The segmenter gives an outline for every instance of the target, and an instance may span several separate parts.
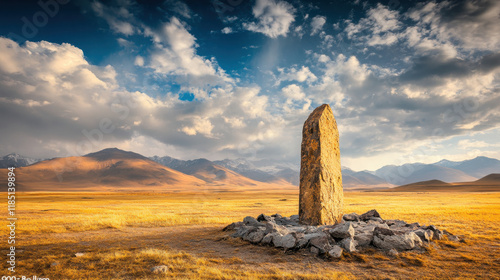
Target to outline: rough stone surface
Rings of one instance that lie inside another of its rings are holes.
[[[461,238],[445,230],[441,231],[434,226],[427,226],[416,223],[409,224],[399,220],[384,220],[380,217],[376,217],[378,214],[374,209],[360,216],[354,213],[348,215],[354,217],[362,217],[366,220],[344,222],[340,224],[315,226],[297,224],[298,216],[284,217],[278,214],[267,216],[262,214],[256,219],[247,216],[243,222],[235,222],[223,229],[227,231],[232,230],[231,237],[240,238],[251,243],[282,248],[286,251],[293,251],[304,250],[323,257],[337,258],[344,251],[348,253],[359,251],[378,249],[392,256],[396,256],[398,252],[402,252],[410,250],[421,251],[423,246],[437,246],[432,240],[439,238],[446,238],[451,241],[458,242],[464,242]],[[82,256],[81,252],[75,256]],[[371,219],[374,217],[379,219]]]
[[[317,225],[336,224],[342,222],[343,212],[343,194],[339,144],[339,134],[337,128],[336,122],[329,104],[324,104],[314,110],[304,123],[301,150],[300,192],[299,199],[299,217],[300,223],[307,225]]]

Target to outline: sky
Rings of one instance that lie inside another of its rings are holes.
[[[357,170],[374,170],[385,165],[415,162],[432,163],[442,159],[464,160],[479,156],[500,157],[500,0],[435,1],[388,1],[216,0],[196,1],[168,0],[156,1],[118,0],[112,1],[43,0],[39,1],[3,1],[0,18],[0,156],[13,152],[36,158],[82,155],[112,146],[150,156],[170,156],[182,159],[207,158],[212,160],[242,158],[263,162],[281,162],[299,166],[302,125],[314,108],[325,103],[331,106],[339,128],[342,165]]]

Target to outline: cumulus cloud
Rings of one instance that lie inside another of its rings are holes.
[[[295,19],[294,18],[295,9],[292,5],[285,1],[265,0],[257,0],[252,10],[254,16],[257,20],[257,22],[243,23],[244,28],[250,31],[261,33],[271,38],[276,38],[280,36],[286,36],[292,23]]]
[[[314,35],[318,33],[322,30],[323,27],[326,22],[326,17],[322,16],[314,16],[311,22],[311,35]]]
[[[214,59],[208,59],[196,54],[196,50],[197,46],[196,39],[185,27],[178,18],[172,17],[170,22],[164,24],[159,31],[148,31],[147,33],[153,40],[155,46],[148,63],[146,66],[152,68],[156,73],[165,75],[172,74],[190,79],[192,76],[199,85],[209,84],[214,85],[232,81],[223,70],[219,67]]]
[[[400,16],[398,11],[394,11],[379,3],[376,7],[370,8],[367,12],[367,17],[361,19],[358,23],[354,23],[347,19],[348,26],[344,29],[347,35],[350,39],[356,39],[364,41],[370,46],[383,45],[393,45],[398,39],[398,37],[392,33],[401,28],[402,24],[399,20]],[[369,33],[368,35],[364,35],[365,33]]]
[[[431,34],[442,40],[457,40],[460,47],[471,49],[490,50],[498,50],[500,47],[500,39],[497,35],[500,31],[499,19],[500,9],[500,2],[493,0],[481,0],[479,1],[465,0],[459,1],[446,1],[439,3],[432,2],[424,3],[419,5],[408,13],[409,17],[417,22],[422,27],[430,30]]]
[[[283,82],[287,81],[308,82],[309,83],[313,82],[317,80],[317,77],[310,71],[309,67],[305,66],[302,66],[299,70],[295,67],[291,67],[286,69],[284,68],[278,68],[279,74],[278,79],[277,77],[276,85],[278,85]]]
[[[204,101],[184,102],[172,95],[154,98],[144,93],[127,91],[118,85],[114,68],[110,66],[97,66],[89,64],[85,59],[82,50],[69,44],[58,44],[46,42],[27,42],[25,46],[20,46],[12,40],[0,37],[0,93],[0,124],[10,132],[0,134],[1,153],[30,151],[33,156],[62,156],[83,154],[111,146],[126,148],[132,144],[138,147],[146,147],[148,143],[161,143],[165,148],[174,147],[177,152],[185,151],[184,156],[198,154],[198,156],[216,155],[219,150],[227,154],[234,153],[237,158],[240,149],[271,141],[280,130],[279,118],[275,119],[268,111],[268,97],[260,95],[260,89],[256,87],[245,88],[229,86],[212,88]]]

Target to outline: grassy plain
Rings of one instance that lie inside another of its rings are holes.
[[[229,223],[242,220],[246,216],[278,213],[287,216],[297,213],[298,197],[297,192],[267,193],[207,193],[18,193],[16,199],[18,222],[16,247],[18,251],[17,275],[48,277],[52,279],[285,279],[480,279],[500,279],[500,193],[401,193],[345,192],[345,212],[362,213],[376,208],[384,219],[398,219],[427,225],[432,224],[464,237],[465,243],[442,241],[425,253],[403,253],[393,258],[379,252],[345,254],[340,261],[324,260],[302,251],[291,253],[274,248],[252,245],[240,240],[230,238],[221,229]],[[161,275],[152,274],[150,268],[161,264],[169,266],[169,272]],[[2,221],[0,232],[3,236],[8,235],[6,221]],[[5,218],[7,206],[4,199],[1,205],[1,214]],[[3,256],[7,253],[7,242],[0,245]],[[2,275],[6,274],[6,261],[1,262]],[[85,253],[82,257],[74,257],[77,252]]]

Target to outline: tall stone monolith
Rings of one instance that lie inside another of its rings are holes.
[[[329,104],[323,104],[314,110],[305,122],[303,128],[301,151],[300,187],[299,206],[299,217],[300,223],[310,225],[316,225],[335,224],[341,222],[343,213],[343,193],[341,169],[339,145],[339,134],[337,128],[336,122]]]

